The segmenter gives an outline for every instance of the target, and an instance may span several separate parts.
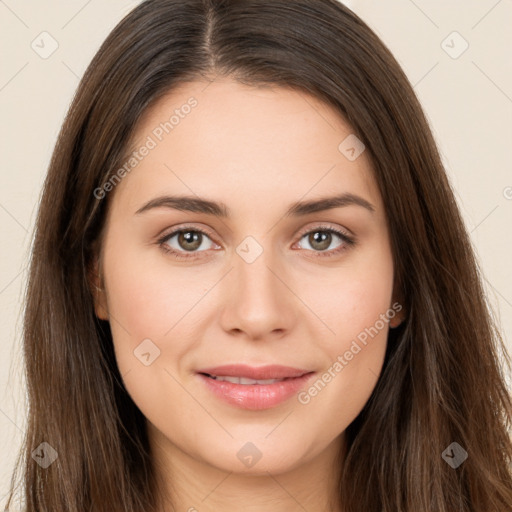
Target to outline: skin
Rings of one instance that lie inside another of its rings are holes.
[[[96,315],[110,321],[118,366],[128,392],[147,419],[150,443],[159,474],[179,511],[342,511],[342,504],[336,502],[337,453],[344,448],[344,432],[369,399],[382,368],[389,328],[399,324],[400,314],[384,326],[308,404],[300,403],[296,396],[275,407],[260,411],[246,411],[218,400],[195,375],[197,369],[229,363],[244,363],[256,366],[279,364],[308,369],[322,376],[365,328],[372,326],[394,304],[392,256],[384,207],[366,152],[351,162],[337,147],[352,131],[336,111],[312,96],[286,88],[250,87],[227,78],[182,84],[149,108],[136,128],[134,143],[139,148],[158,125],[192,96],[199,102],[113,190],[97,266]],[[158,207],[136,215],[136,211],[153,198],[169,194],[186,194],[223,202],[234,214],[225,220],[211,215]],[[374,206],[374,213],[356,204],[296,217],[284,216],[290,204],[346,192],[361,196]],[[178,235],[163,242],[191,258],[184,261],[164,251],[158,240],[162,234],[183,227],[208,230],[199,248],[178,244]],[[323,226],[342,230],[358,240],[338,254],[332,253],[345,243],[334,233],[322,258],[321,244],[307,235]],[[264,251],[250,264],[235,251],[248,235],[254,238]],[[133,353],[146,338],[159,348],[161,354],[147,367]],[[263,454],[253,467],[245,467],[236,454],[249,440]]]

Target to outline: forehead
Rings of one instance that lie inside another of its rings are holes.
[[[163,96],[148,109],[138,123],[130,148],[137,151],[145,146],[150,147],[118,186],[116,192],[135,207],[142,197],[167,193],[187,193],[216,199],[230,205],[236,213],[238,207],[250,207],[253,199],[255,208],[262,208],[261,198],[265,198],[265,207],[285,206],[302,198],[309,199],[330,194],[347,192],[365,196],[380,210],[382,203],[371,169],[370,161],[365,151],[355,160],[347,158],[345,141],[353,142],[353,130],[337,111],[317,98],[304,92],[284,87],[257,87],[240,84],[229,78],[208,82],[202,81],[183,83]]]

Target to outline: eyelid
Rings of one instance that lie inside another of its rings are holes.
[[[161,240],[165,240],[181,232],[188,231],[200,232],[206,235],[216,243],[215,240],[215,236],[212,231],[207,228],[201,226],[184,224],[185,225],[181,225],[175,226],[169,229],[167,228],[161,231],[156,237],[159,241]]]
[[[300,238],[309,233],[316,230],[321,231],[321,230],[338,232],[342,234],[348,238],[354,237],[349,230],[339,227],[325,223],[320,222],[320,224],[303,228],[299,232],[297,235]]]

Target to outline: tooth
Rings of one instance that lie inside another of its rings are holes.
[[[246,385],[253,384],[258,384],[261,383],[257,380],[252,379],[248,378],[241,377],[240,380],[240,384]]]
[[[238,377],[223,376],[219,377],[219,375],[217,378],[218,380],[230,382],[235,384],[239,384],[240,382],[240,378]]]
[[[257,380],[243,377],[223,376],[209,376],[214,379],[221,381],[225,381],[236,384],[249,385],[266,385],[271,384],[285,380],[286,379],[267,379]]]
[[[264,380],[259,380],[258,383],[261,384],[271,384],[275,382],[281,381],[283,379],[268,379]]]

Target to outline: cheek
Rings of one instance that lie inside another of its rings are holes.
[[[110,263],[105,257],[105,273],[108,277],[109,309],[118,330],[128,331],[133,342],[139,342],[145,338],[154,339],[156,342],[173,335],[184,324],[194,317],[195,307],[215,281],[211,275],[204,273],[204,278],[196,271],[169,265],[161,255],[156,262],[146,257],[144,251],[126,251],[121,257],[111,254]]]
[[[175,367],[195,344],[199,338],[191,325],[197,322],[202,309],[196,305],[205,292],[206,284],[191,272],[165,264],[149,264],[142,251],[131,250],[113,241],[110,252],[105,251],[104,268],[108,293],[108,304],[113,342],[118,367],[128,393],[146,417],[152,418],[167,414],[169,422],[175,421],[172,411],[179,411],[179,421],[185,421],[190,413],[190,397],[185,394],[175,378],[179,378]]]
[[[204,336],[205,308],[213,309],[218,302],[208,291],[215,287],[219,277],[206,266],[201,270],[169,263],[163,255],[153,251],[149,257],[146,251],[127,246],[123,247],[120,239],[112,239],[112,243],[105,248],[104,269],[108,294],[108,304],[113,341],[117,364],[127,390],[134,401],[147,417],[158,417],[165,412],[178,411],[182,422],[190,411],[190,399],[178,382],[183,376],[180,372],[183,366],[187,366],[189,354],[194,353]]]
[[[325,364],[315,381],[299,395],[299,402],[326,427],[325,435],[346,427],[359,413],[369,399],[377,381],[384,361],[390,320],[395,313],[392,307],[393,266],[391,255],[387,251],[374,252],[380,256],[360,261],[352,267],[339,272],[332,272],[329,277],[312,287],[310,282],[306,301],[315,305],[315,313],[329,329],[321,329],[324,335],[316,338],[318,347],[326,355]],[[307,293],[305,285],[303,296]]]
[[[318,275],[298,280],[304,284],[298,289],[298,293],[311,308],[324,325],[325,336],[321,338],[320,344],[333,359],[350,348],[352,341],[357,339],[363,342],[369,335],[370,331],[375,339],[386,339],[393,289],[393,261],[388,247],[384,246],[363,254],[361,258],[354,258],[351,263],[335,269],[323,270]],[[383,335],[379,336],[380,331],[384,331]],[[364,352],[371,353],[371,349]]]

